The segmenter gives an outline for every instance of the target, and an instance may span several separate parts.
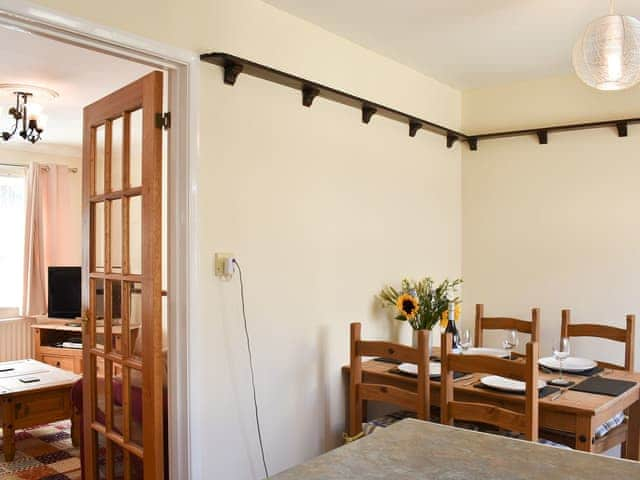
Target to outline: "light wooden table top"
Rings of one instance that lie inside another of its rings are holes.
[[[303,479],[308,480],[423,480],[427,479],[448,480],[471,479],[516,480],[542,479],[547,480],[601,480],[611,478],[640,478],[640,463],[564,449],[411,419],[406,419],[389,427],[377,429],[373,434],[334,450],[270,478],[277,480]]]
[[[64,386],[72,386],[81,376],[32,359],[7,362],[0,362],[0,397],[8,395]],[[31,377],[38,378],[38,381],[30,383],[25,383],[19,380],[26,377]]]

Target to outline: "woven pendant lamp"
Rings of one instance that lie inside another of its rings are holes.
[[[614,1],[609,0],[609,15],[597,19],[590,23],[582,35],[575,44],[573,52],[573,65],[576,73],[583,82],[592,87],[601,90],[622,90],[632,87],[640,81],[640,21],[634,17],[614,14]]]

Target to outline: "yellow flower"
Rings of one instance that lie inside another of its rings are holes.
[[[448,312],[446,309],[442,314],[441,316],[440,323],[441,328],[444,329],[447,327],[448,321]]]
[[[448,310],[445,310],[442,314],[441,316],[440,323],[441,328],[445,329],[448,323]],[[455,307],[454,316],[454,320],[459,323],[461,316],[461,303],[456,303]]]
[[[412,319],[416,316],[418,308],[418,302],[416,298],[409,294],[403,294],[398,297],[396,302],[396,306],[400,313],[408,319]]]

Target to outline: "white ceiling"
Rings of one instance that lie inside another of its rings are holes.
[[[264,0],[269,3],[383,55],[392,58],[421,72],[459,89],[465,89],[571,73],[571,55],[573,44],[590,21],[608,13],[608,0],[327,0]],[[640,0],[617,0],[616,11],[622,14],[640,17]]]
[[[48,116],[48,122],[41,141],[34,145],[29,144],[17,135],[5,144],[1,139],[0,144],[8,147],[26,149],[33,146],[38,150],[79,151],[82,140],[82,108],[151,71],[149,67],[24,32],[0,27],[0,43],[2,50],[0,57],[0,83],[17,83],[35,85],[49,88],[59,92],[59,98],[46,102],[41,102],[44,108],[43,113]],[[0,100],[0,131],[8,130],[11,126],[11,119],[7,114],[10,100],[3,96]]]

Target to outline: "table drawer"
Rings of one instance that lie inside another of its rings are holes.
[[[74,359],[70,357],[59,356],[47,355],[42,355],[41,361],[49,365],[66,370],[70,371],[74,371]]]
[[[67,387],[54,390],[37,392],[16,397],[14,401],[14,419],[16,428],[34,425],[40,423],[45,423],[71,417],[71,387]]]

